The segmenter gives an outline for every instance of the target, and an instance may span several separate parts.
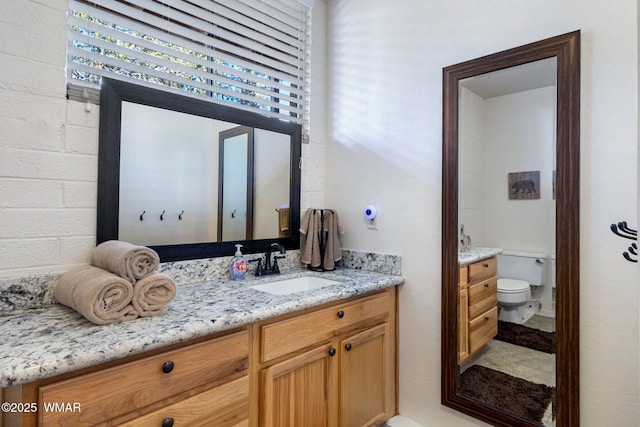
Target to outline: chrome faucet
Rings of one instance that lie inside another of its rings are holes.
[[[280,273],[279,267],[277,261],[279,259],[285,258],[286,249],[282,243],[278,242],[273,242],[268,248],[265,254],[264,267],[261,268],[261,264],[262,263],[258,262],[258,267],[256,271],[257,276],[263,275],[276,274]],[[274,250],[278,250],[281,255],[279,256],[274,253]]]

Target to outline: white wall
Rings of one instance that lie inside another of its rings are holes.
[[[333,0],[329,2],[329,132],[327,146],[326,202],[340,211],[345,228],[344,243],[349,248],[402,254],[406,283],[400,291],[400,413],[427,426],[461,426],[482,424],[440,405],[440,280],[442,67],[576,29],[582,29],[581,149],[581,367],[581,426],[638,426],[638,288],[637,265],[625,261],[620,254],[629,244],[611,233],[608,225],[623,218],[637,225],[637,82],[637,6],[634,0],[603,2],[595,0],[564,0],[471,2],[458,0],[444,2],[364,0]],[[370,230],[363,224],[361,210],[368,204],[375,204],[379,211],[378,230]]]

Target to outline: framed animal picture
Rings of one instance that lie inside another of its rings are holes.
[[[517,200],[540,199],[540,171],[528,171],[526,172],[520,172],[508,173],[508,184],[509,200]]]

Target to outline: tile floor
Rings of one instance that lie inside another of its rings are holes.
[[[533,382],[555,387],[555,355],[542,352],[492,339],[480,353],[464,365],[463,370],[475,364],[494,369]],[[549,332],[555,331],[555,319],[541,316],[535,316],[524,325]],[[545,414],[542,421],[544,427],[555,427],[555,421],[551,416],[551,404]]]

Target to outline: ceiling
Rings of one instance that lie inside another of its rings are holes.
[[[473,77],[461,81],[461,85],[474,92],[478,95],[485,99],[550,86],[555,86],[556,82],[556,57],[546,59]]]

